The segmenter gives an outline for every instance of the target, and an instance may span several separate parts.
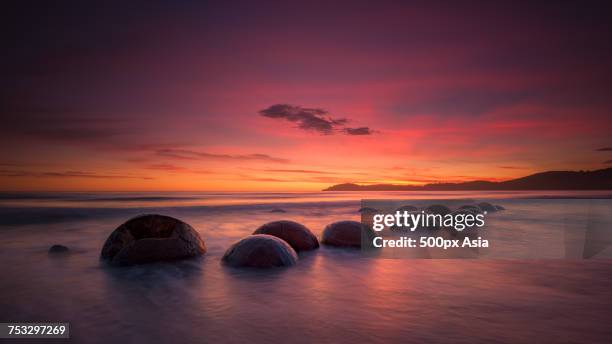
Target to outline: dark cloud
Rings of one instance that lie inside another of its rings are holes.
[[[612,160],[608,160],[603,163],[605,164],[612,164]]]
[[[343,129],[343,131],[348,135],[369,135],[373,134],[373,132],[369,127],[349,128],[348,127]]]
[[[230,160],[258,160],[279,163],[287,163],[290,161],[283,158],[273,157],[266,154],[255,153],[255,154],[240,155],[218,154],[203,152],[181,149],[160,149],[156,150],[156,154],[166,157],[183,160],[217,159]]]
[[[96,172],[76,171],[63,171],[57,172],[53,171],[47,172],[33,172],[21,170],[0,170],[0,176],[9,177],[37,177],[42,178],[47,177],[70,178],[83,178],[106,179],[154,179],[146,176],[130,175],[102,174],[94,173]]]
[[[599,148],[594,151],[612,151],[612,147],[602,147],[604,148]]]
[[[498,166],[498,167],[503,169],[520,170],[525,169],[525,167],[513,166]]]
[[[327,110],[320,108],[308,108],[287,104],[275,104],[263,110],[259,110],[259,114],[265,117],[277,119],[283,119],[297,124],[298,128],[305,130],[315,131],[327,135],[340,131],[350,135],[368,135],[373,132],[367,127],[359,128],[349,128],[343,127],[350,121],[346,118],[335,118],[331,116]]]

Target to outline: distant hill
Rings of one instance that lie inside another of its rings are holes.
[[[474,181],[459,183],[435,183],[418,186],[387,184],[361,185],[349,183],[335,185],[325,189],[322,191],[408,191],[412,190],[423,191],[429,190],[434,191],[448,191],[489,190],[612,190],[612,168],[590,171],[551,171],[538,173],[523,177],[502,182]]]

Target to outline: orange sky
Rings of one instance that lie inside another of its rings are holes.
[[[171,8],[92,8],[15,9],[11,44],[2,96],[0,190],[132,191],[141,190],[282,191],[317,190],[343,182],[415,184],[443,181],[503,180],[545,170],[597,169],[610,166],[612,127],[610,123],[612,72],[608,22],[591,9],[557,8],[554,13],[539,5],[466,7],[382,4],[274,6],[245,3],[226,8],[221,5],[187,4]],[[582,20],[577,12],[584,11],[590,20]]]

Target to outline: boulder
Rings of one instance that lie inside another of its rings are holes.
[[[283,209],[279,208],[276,208],[272,209],[268,212],[273,213],[285,213],[287,212]]]
[[[369,207],[363,207],[358,210],[359,213],[371,213],[371,214],[379,212],[377,211],[379,210]]]
[[[162,261],[168,261],[199,256],[206,252],[206,247],[204,242],[196,231],[188,224],[172,217],[152,214],[139,216],[131,219],[121,225],[110,234],[101,251],[101,259],[106,261],[113,265],[126,265],[141,264]]]
[[[68,254],[69,252],[69,248],[63,245],[62,245],[57,244],[53,245],[49,248],[48,253],[50,255],[59,255]]]
[[[476,213],[482,213],[482,209],[476,205],[464,205],[459,208],[461,210],[469,210]]]
[[[438,204],[433,204],[424,209],[426,213],[434,214],[438,214],[443,216],[451,213],[451,209],[446,206]]]
[[[361,241],[362,231],[368,235],[373,237],[373,233],[369,229],[363,228],[361,222],[351,221],[340,221],[327,225],[323,232],[322,239],[322,243],[329,246],[346,247],[354,247],[361,248]]]
[[[401,207],[400,206],[397,210],[396,208],[396,213],[398,210],[401,214],[402,213],[405,211],[409,212],[413,212],[418,211],[418,208],[414,206],[410,205],[405,205]]]
[[[292,247],[285,241],[274,236],[265,234],[254,234],[244,238],[232,245],[225,253],[222,259],[223,262],[231,266],[238,267],[252,267],[263,268],[274,267],[291,266],[296,264],[298,260],[298,256]]]
[[[255,230],[253,234],[268,234],[280,238],[289,244],[296,252],[317,249],[319,246],[319,242],[315,235],[306,227],[299,223],[286,220],[276,221],[267,223]]]
[[[497,211],[497,208],[493,205],[490,203],[486,202],[482,202],[478,204],[478,206],[482,211],[493,212]]]
[[[500,205],[495,205],[495,208],[498,210],[505,210],[505,207],[504,207]]]
[[[477,215],[481,214],[482,212],[479,208],[478,210],[471,208],[461,208],[452,212],[451,215],[462,214],[466,215],[469,214],[476,216]]]

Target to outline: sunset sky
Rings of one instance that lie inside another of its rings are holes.
[[[217,2],[105,2],[95,6],[88,2],[41,2],[3,9],[0,95],[0,190],[177,190],[276,191],[317,190],[342,182],[419,184],[439,181],[502,180],[546,170],[573,170],[612,167],[612,18],[610,9],[593,3],[540,2],[528,5],[464,2],[376,2]]]

